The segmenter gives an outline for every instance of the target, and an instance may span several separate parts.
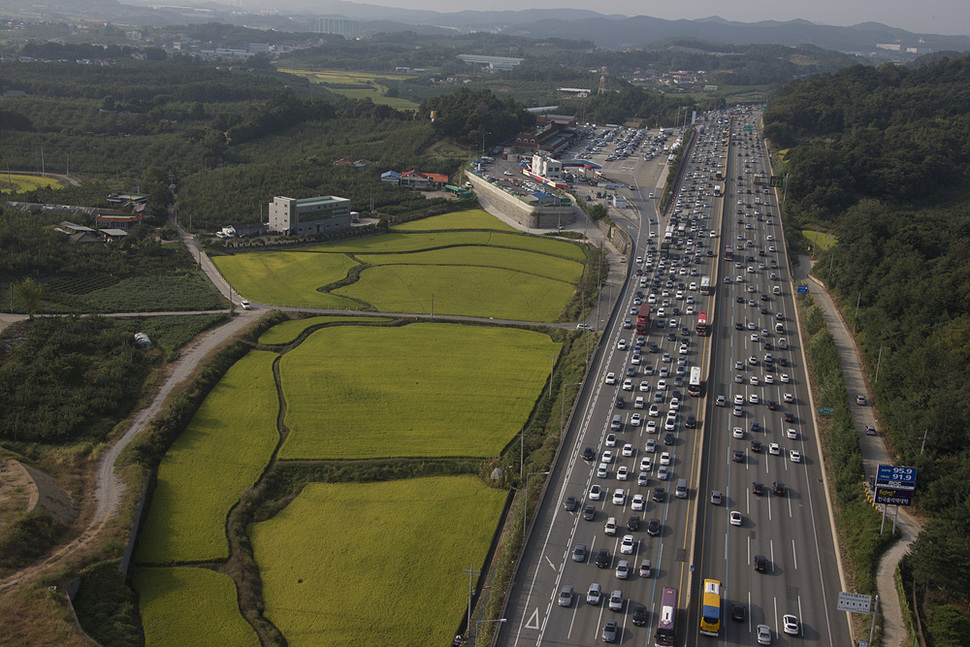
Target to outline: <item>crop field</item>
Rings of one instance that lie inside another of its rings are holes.
[[[444,268],[433,266],[411,265],[407,266],[381,266],[368,269],[362,273],[358,282],[335,290],[336,294],[360,299],[385,312],[403,312],[430,313],[433,294],[435,314],[478,316],[512,320],[546,322],[556,321],[575,290],[574,286],[568,283],[505,269],[453,266]]]
[[[453,212],[412,221],[391,227],[391,231],[423,231],[473,229],[483,229],[512,232],[517,230],[482,209],[472,209],[458,212]]]
[[[826,251],[836,245],[838,241],[836,237],[830,234],[824,232],[813,230],[802,230],[803,235],[818,252]]]
[[[362,99],[369,98],[376,104],[384,104],[400,110],[415,110],[419,107],[418,103],[402,98],[386,96],[388,88],[379,81],[384,80],[406,80],[410,76],[389,74],[383,75],[345,71],[318,71],[279,67],[279,71],[308,79],[312,83],[320,84],[335,93],[354,99]]]
[[[291,647],[327,645],[356,646],[384,645],[423,647],[448,644],[467,601],[467,581],[458,576],[464,568],[483,561],[507,493],[486,487],[474,476],[420,478],[389,482],[336,484],[309,483],[287,508],[268,521],[254,524],[251,533],[254,552],[262,580],[266,617],[280,629]]]
[[[188,427],[173,444],[159,466],[157,482],[150,509],[141,532],[135,561],[144,564],[162,564],[179,561],[199,561],[220,559],[228,556],[228,545],[225,533],[226,516],[242,490],[254,484],[267,464],[278,441],[276,423],[279,406],[272,370],[275,353],[252,351],[230,369],[205,400]]]
[[[359,300],[381,311],[430,313],[431,295],[435,294],[435,313],[555,322],[574,292],[586,257],[583,247],[570,242],[497,231],[434,230],[420,233],[399,232],[288,251],[255,252],[214,258],[217,267],[240,294],[258,303],[291,306],[361,309]],[[323,293],[317,289],[345,278],[355,262],[384,265],[363,271],[357,282]],[[486,224],[493,217],[469,211],[475,224]]]
[[[563,258],[521,250],[516,250],[500,247],[454,247],[421,252],[402,254],[370,254],[360,256],[361,260],[373,265],[460,265],[499,268],[538,275],[547,278],[574,283],[580,279],[584,268],[581,263]]]
[[[139,596],[139,608],[145,635],[145,647],[208,647],[215,644],[224,647],[258,647],[260,643],[255,632],[239,612],[235,585],[229,577],[208,569],[192,567],[173,567],[169,568],[135,568],[132,582]]]
[[[145,332],[156,346],[160,346],[167,351],[177,350],[190,341],[198,334],[216,326],[229,321],[228,313],[172,315],[126,319],[113,318],[117,325],[132,332]]]
[[[552,358],[562,347],[546,335],[526,330],[431,323],[417,323],[395,328],[344,326],[326,328],[313,333],[297,348],[282,357],[280,371],[287,407],[286,424],[291,431],[280,451],[280,459],[360,459],[390,457],[494,456],[523,427],[551,369]]]
[[[286,306],[349,309],[361,309],[359,304],[332,294],[316,291],[320,287],[344,278],[351,267],[358,264],[344,253],[324,254],[301,251],[271,251],[247,253],[213,258],[214,263],[222,274],[241,295],[255,302]]]
[[[54,187],[56,188],[64,186],[65,182],[58,178],[44,177],[38,175],[9,173],[4,173],[0,172],[0,191],[7,194],[25,193],[39,188]]]
[[[260,336],[258,343],[268,345],[283,345],[291,343],[296,340],[303,331],[310,327],[330,323],[361,322],[388,322],[392,319],[381,317],[328,316],[318,316],[304,319],[287,321],[272,327]]]

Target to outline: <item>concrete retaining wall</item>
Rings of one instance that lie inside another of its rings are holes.
[[[485,208],[497,211],[510,218],[524,227],[532,229],[556,229],[561,223],[564,227],[575,222],[580,211],[576,205],[551,207],[533,207],[484,179],[472,173],[467,173],[466,178],[473,186],[479,203]]]

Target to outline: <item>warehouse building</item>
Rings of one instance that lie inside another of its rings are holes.
[[[351,225],[350,199],[333,196],[323,196],[301,199],[278,196],[269,205],[269,230],[276,233],[297,235],[319,233],[349,229]]]

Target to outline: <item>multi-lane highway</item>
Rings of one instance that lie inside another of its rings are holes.
[[[603,331],[603,348],[591,367],[564,451],[553,472],[514,582],[499,640],[502,645],[586,645],[612,638],[607,622],[615,621],[618,644],[655,645],[664,587],[678,589],[675,644],[755,644],[758,625],[766,624],[775,645],[808,640],[829,646],[850,644],[846,618],[834,610],[840,583],[805,372],[776,198],[767,188],[768,165],[753,115],[711,120],[691,145],[691,153],[667,214],[657,214],[653,199],[662,160],[623,157],[603,174],[628,174],[634,208],[629,223],[619,219],[633,239],[629,275],[616,316]],[[721,620],[717,639],[700,635],[700,586],[706,577],[721,582]],[[704,381],[700,398],[687,395],[689,375],[698,366]],[[638,315],[643,304],[651,307],[644,336],[638,345]],[[799,638],[784,634],[783,615],[799,619]],[[699,313],[708,313],[708,334],[697,334]],[[676,496],[680,479],[686,479],[686,497]],[[702,277],[710,277],[710,295],[704,293]],[[755,571],[756,560],[763,563],[765,573]],[[571,599],[561,593],[567,585],[573,592]]]

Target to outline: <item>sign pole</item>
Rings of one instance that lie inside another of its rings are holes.
[[[878,594],[875,596],[872,614],[872,621],[870,635],[869,644],[872,644],[874,637],[876,623],[877,613],[878,615],[879,598]]]
[[[895,505],[894,519],[892,533],[894,535],[896,535],[897,522],[898,520],[899,505]]]
[[[886,513],[888,508],[888,504],[883,504],[883,513],[881,523],[880,535],[884,534],[884,529],[886,518]]]

